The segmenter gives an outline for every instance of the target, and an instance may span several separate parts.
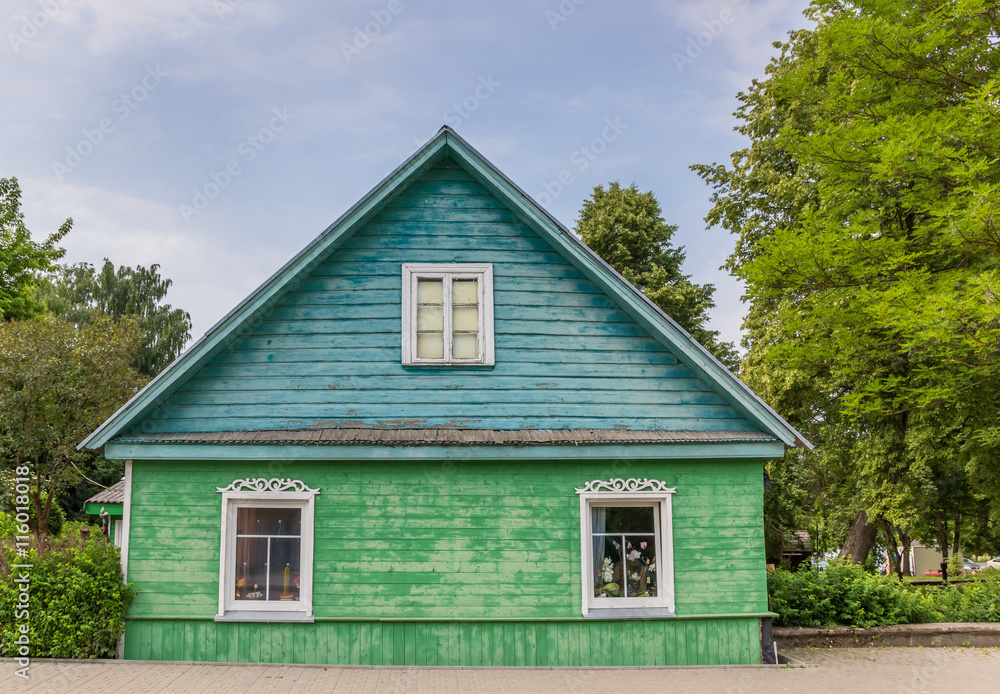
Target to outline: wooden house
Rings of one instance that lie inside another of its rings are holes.
[[[123,562],[129,580],[142,588],[127,615],[124,656],[133,659],[394,665],[645,665],[761,662],[762,620],[768,620],[762,517],[763,463],[804,442],[795,431],[693,340],[454,132],[446,127],[259,288],[81,444],[126,462]]]

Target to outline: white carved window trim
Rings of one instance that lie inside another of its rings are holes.
[[[586,617],[612,617],[630,618],[646,616],[671,616],[675,614],[672,518],[672,497],[677,488],[668,488],[664,482],[643,478],[614,478],[609,480],[594,480],[575,490],[580,498],[581,573],[582,585],[582,614]],[[657,521],[656,560],[658,565],[657,588],[658,596],[654,598],[598,598],[593,595],[593,553],[591,508],[601,506],[654,506]]]
[[[310,488],[298,480],[271,478],[246,478],[236,480],[226,487],[216,489],[222,496],[219,584],[219,611],[214,621],[314,621],[312,606],[314,537],[314,500],[319,490]],[[240,600],[235,599],[236,555],[236,513],[242,507],[275,508],[301,508],[299,598],[297,602],[264,602]]]
[[[494,339],[493,264],[402,264],[402,364],[407,365],[448,365],[491,366],[495,364]],[[444,293],[445,341],[445,357],[438,359],[419,358],[416,353],[417,299],[416,283],[419,278],[442,279],[446,285]],[[479,356],[475,359],[451,359],[451,346],[452,334],[449,328],[451,321],[451,299],[450,284],[453,279],[478,279],[479,307]]]

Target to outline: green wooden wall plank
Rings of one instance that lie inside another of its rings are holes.
[[[551,416],[546,418],[536,417],[467,417],[449,416],[424,418],[420,420],[426,427],[476,426],[487,429],[513,430],[532,427],[550,429],[575,428],[606,428],[616,420],[598,417],[571,417]],[[670,431],[688,431],[696,427],[702,431],[732,431],[741,429],[742,420],[717,418],[707,419],[690,418],[681,420],[643,417],[629,419],[633,429],[658,429]],[[168,425],[173,433],[204,432],[206,428],[220,422],[220,418],[192,419],[178,420],[158,420],[162,425]],[[225,423],[231,430],[248,431],[264,428],[274,424],[274,420],[267,418],[244,418],[228,418]],[[313,423],[309,422],[289,422],[288,429],[304,428]],[[333,425],[349,426],[353,420],[339,419],[326,421]],[[394,419],[388,421],[402,423],[415,421],[411,419]],[[332,451],[326,455],[334,455]]]
[[[353,347],[328,338],[308,342],[307,338],[277,336],[269,340],[262,338],[243,339],[218,356],[215,361],[190,379],[182,392],[194,389],[211,390],[239,389],[234,385],[246,378],[251,387],[257,387],[255,379],[272,379],[279,375],[292,387],[300,384],[293,379],[303,377],[294,366],[283,366],[275,373],[259,364],[277,365],[323,362],[328,366],[318,377],[340,379],[350,377],[360,385],[367,383],[369,377],[394,377],[397,383],[404,381],[406,375],[431,373],[455,378],[482,379],[487,375],[512,376],[523,379],[538,377],[581,376],[662,379],[671,379],[669,391],[681,386],[677,380],[694,378],[689,368],[677,364],[676,359],[668,354],[630,348],[632,343],[616,350],[613,363],[604,350],[592,350],[578,354],[574,362],[561,362],[562,352],[555,346],[510,345],[504,347],[503,360],[488,370],[462,367],[406,367],[398,363],[400,345],[386,341],[370,347]],[[223,386],[214,386],[205,380],[225,382]]]
[[[459,389],[443,391],[428,388],[406,388],[399,391],[383,391],[381,398],[377,392],[343,388],[290,392],[283,390],[250,390],[187,393],[174,400],[177,405],[210,407],[230,405],[248,409],[265,407],[269,404],[296,403],[297,408],[305,404],[329,407],[339,405],[399,405],[423,403],[429,405],[447,404],[462,405],[471,402],[491,401],[498,406],[519,404],[529,397],[536,405],[564,404],[569,405],[645,405],[723,406],[718,394],[704,391],[680,391],[664,393],[653,390],[630,391],[613,388],[612,378],[598,383],[602,388],[588,390],[585,396],[570,388],[559,389],[539,384],[529,390],[522,386],[514,390],[499,389],[493,390]],[[696,410],[701,416],[705,411],[701,406]]]

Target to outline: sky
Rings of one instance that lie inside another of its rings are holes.
[[[445,125],[450,126],[570,229],[594,186],[617,180],[656,193],[666,221],[679,227],[673,241],[688,252],[683,270],[696,282],[717,286],[710,327],[738,342],[744,309],[739,283],[721,268],[735,243],[727,231],[705,225],[712,190],[688,167],[697,163],[723,162],[747,143],[734,131],[736,95],[759,77],[789,30],[806,27],[805,0],[375,0],[367,3],[284,0],[0,0],[0,177],[16,176],[21,183],[26,224],[38,241],[72,216],[75,228],[64,240],[67,262],[160,265],[160,273],[174,281],[166,301],[191,313],[195,339],[200,336]]]

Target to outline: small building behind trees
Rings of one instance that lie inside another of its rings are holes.
[[[84,512],[106,532],[109,539],[116,546],[122,546],[122,532],[125,485],[125,481],[123,480],[86,499],[84,506]]]

